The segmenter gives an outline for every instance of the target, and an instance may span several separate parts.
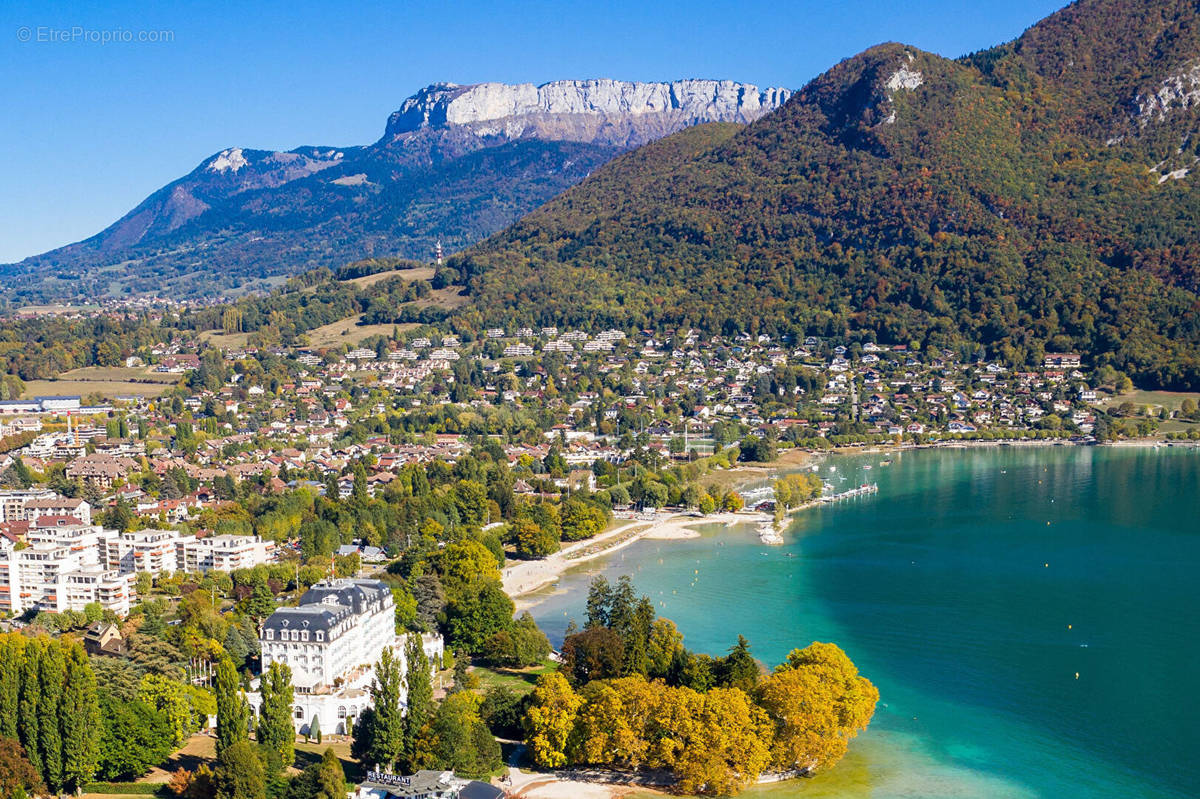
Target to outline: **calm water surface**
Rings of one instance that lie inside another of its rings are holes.
[[[587,584],[593,574],[630,575],[663,615],[675,621],[693,649],[720,655],[743,632],[762,661],[773,666],[791,649],[817,639],[838,642],[883,695],[873,723],[835,770],[813,779],[753,789],[745,795],[768,799],[935,797],[1103,797],[1171,799],[1200,797],[1200,601],[1200,450],[1140,448],[1016,448],[908,452],[881,467],[881,456],[830,459],[819,470],[841,489],[869,479],[880,486],[878,495],[802,513],[785,536],[785,547],[764,547],[749,528],[708,528],[701,538],[682,541],[643,541],[567,575],[531,610],[554,640],[560,640],[569,618],[582,620]]]

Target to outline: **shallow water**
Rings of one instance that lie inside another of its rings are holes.
[[[560,640],[569,617],[580,619],[591,574],[630,575],[663,615],[676,621],[691,648],[719,655],[743,632],[765,664],[776,664],[792,648],[818,639],[838,642],[880,690],[882,698],[873,723],[837,768],[814,779],[756,788],[745,795],[774,799],[829,797],[1135,797],[1200,797],[1200,719],[1194,710],[1200,651],[1196,572],[1200,557],[1200,451],[1175,449],[1016,448],[908,452],[881,468],[878,456],[831,459],[820,470],[842,488],[866,479],[880,484],[875,496],[803,512],[785,535],[785,547],[763,547],[750,528],[707,528],[702,538],[679,541],[643,541],[571,572],[531,610],[554,640]]]

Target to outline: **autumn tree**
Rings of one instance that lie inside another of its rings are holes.
[[[544,768],[559,768],[566,765],[568,739],[574,728],[576,713],[583,702],[560,673],[553,672],[540,677],[532,693],[525,719],[526,741],[534,764]]]
[[[878,690],[865,678],[860,676],[855,666],[840,648],[833,644],[816,642],[805,648],[793,650],[771,676],[763,680],[759,688],[759,701],[775,726],[774,766],[782,770],[814,771],[831,767],[845,754],[849,741],[869,724],[879,697]]]
[[[0,796],[14,798],[44,794],[46,789],[39,774],[30,761],[23,747],[15,739],[0,736]]]

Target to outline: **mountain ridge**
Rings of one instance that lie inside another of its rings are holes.
[[[412,96],[390,117],[383,136],[373,144],[349,147],[303,146],[284,152],[230,146],[202,160],[194,170],[156,191],[99,234],[0,269],[9,297],[22,301],[145,293],[189,297],[268,288],[295,272],[383,254],[428,259],[439,240],[453,251],[504,227],[622,151],[698,122],[726,119],[745,122],[787,98],[787,91],[725,81],[680,81],[670,84],[605,81],[553,81],[544,105],[510,105],[511,116],[474,117],[452,107],[464,96],[529,93],[523,85],[484,84],[450,89],[437,83]],[[451,112],[445,121],[400,127],[397,115],[427,114],[440,103]],[[674,104],[661,102],[672,86],[692,99]],[[620,113],[622,96],[639,113]]]

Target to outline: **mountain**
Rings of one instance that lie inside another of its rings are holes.
[[[1014,366],[1040,365],[1044,351],[1080,350],[1092,365],[1111,364],[1148,385],[1200,389],[1200,196],[1195,187],[1200,150],[1200,26],[1195,0],[1081,0],[1042,21],[1013,42],[954,60],[895,43],[876,46],[833,67],[794,95],[782,108],[747,126],[700,125],[623,155],[495,237],[450,260],[483,322],[603,326],[691,327],[715,333],[756,332],[826,335],[939,348],[1003,359]]]
[[[726,81],[698,80],[652,83],[591,80],[515,85],[491,83],[468,86],[436,83],[406,100],[388,120],[383,138],[371,145],[352,147],[303,147],[283,153],[234,147],[213,155],[188,174],[154,193],[113,225],[89,239],[0,268],[10,298],[25,300],[145,293],[184,297],[207,296],[229,289],[263,288],[296,271],[382,255],[427,259],[440,239],[449,251],[466,246],[506,226],[623,151],[697,123],[717,121],[749,122],[784,103],[791,92]]]

